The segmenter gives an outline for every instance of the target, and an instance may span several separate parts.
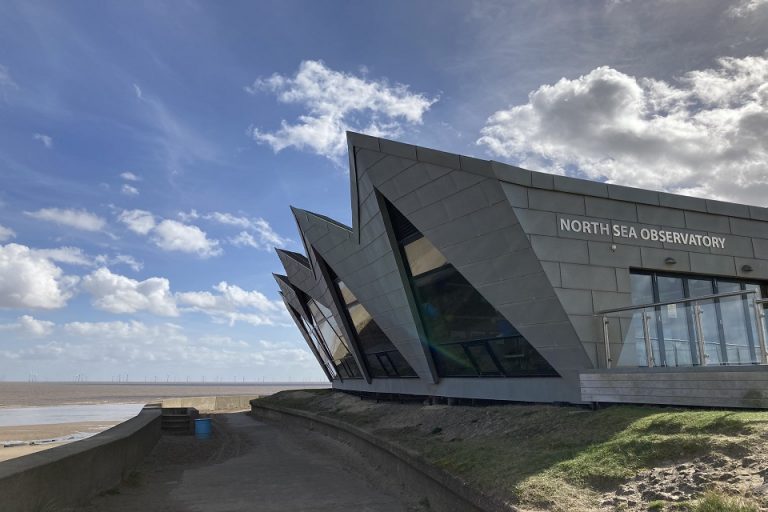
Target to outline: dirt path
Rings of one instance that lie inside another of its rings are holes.
[[[138,510],[150,512],[236,512],[240,511],[277,512],[328,512],[346,509],[364,512],[416,512],[421,510],[414,497],[397,495],[393,490],[398,486],[388,484],[359,455],[346,446],[311,431],[289,429],[255,420],[245,413],[214,414],[214,439],[201,442],[190,436],[164,436],[140,469],[118,488],[95,499],[83,512],[133,512]]]

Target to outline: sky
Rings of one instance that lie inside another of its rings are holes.
[[[282,271],[273,247],[303,251],[289,204],[351,223],[345,130],[351,130],[552,173],[768,207],[768,0],[556,1],[311,1],[145,2],[0,0],[0,380],[262,381],[324,379],[323,374],[282,305],[272,273]]]

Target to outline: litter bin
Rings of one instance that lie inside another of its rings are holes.
[[[210,418],[202,418],[198,419],[195,419],[195,435],[197,439],[209,439],[212,434],[212,424]]]

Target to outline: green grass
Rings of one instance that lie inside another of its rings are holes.
[[[731,497],[714,492],[710,492],[696,502],[695,502],[690,510],[692,512],[757,512],[760,510],[757,505],[739,497]]]
[[[261,400],[267,403],[314,412],[363,428],[416,452],[431,462],[471,482],[482,490],[527,506],[555,510],[587,510],[601,492],[613,489],[643,470],[685,461],[710,453],[745,454],[768,430],[768,412],[744,412],[676,409],[635,406],[615,406],[593,411],[572,407],[513,405],[482,407],[431,407],[416,405],[362,403],[356,398],[326,390],[310,392],[283,392]],[[754,508],[734,508],[729,498],[717,495],[707,496],[691,510],[698,512],[728,511],[747,512]]]

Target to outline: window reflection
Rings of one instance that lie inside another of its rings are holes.
[[[369,313],[343,281],[337,278],[335,282],[341,298],[345,305],[353,327],[357,336],[358,345],[363,354],[370,373],[372,377],[415,377],[416,374],[394,345],[384,333]]]
[[[558,376],[553,368],[505,318],[448,262],[436,247],[413,226],[400,212],[390,205],[390,214],[397,239],[400,244],[421,318],[439,375],[447,377],[482,376]]]
[[[307,305],[312,317],[316,333],[323,341],[333,362],[342,378],[361,378],[361,373],[330,310],[318,302],[313,299],[309,299]]]

